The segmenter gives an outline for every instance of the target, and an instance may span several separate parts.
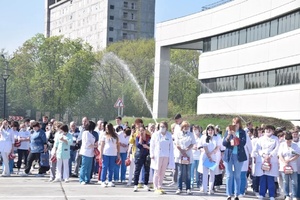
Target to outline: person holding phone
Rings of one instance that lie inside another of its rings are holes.
[[[235,117],[232,121],[232,125],[228,126],[223,140],[223,146],[225,146],[224,158],[224,162],[226,173],[226,188],[227,200],[231,200],[231,197],[234,195],[234,200],[239,200],[240,187],[241,183],[240,174],[241,176],[241,170],[243,163],[247,158],[244,147],[246,143],[246,134],[242,127],[241,118]],[[235,179],[234,194],[232,191],[233,179]],[[232,170],[234,166],[234,171]]]

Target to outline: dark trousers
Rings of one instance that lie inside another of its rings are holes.
[[[26,163],[25,173],[27,174],[29,173],[32,166],[33,161],[35,160],[39,161],[37,162],[40,163],[40,153],[32,153],[30,152],[27,159],[27,165]],[[41,167],[40,165],[38,174],[42,174],[46,173],[47,170],[49,170],[49,167]]]
[[[28,150],[17,149],[19,150],[17,150],[18,154],[17,168],[20,169],[21,167],[23,156],[24,158],[24,162],[26,166],[27,164],[27,158],[29,153]]]
[[[252,183],[253,191],[258,193],[259,192],[259,188],[260,178],[259,176],[253,176],[252,181]]]
[[[82,161],[82,157],[79,153],[79,151],[78,149],[75,161],[74,174],[77,175],[78,175],[79,169],[81,165]]]
[[[148,185],[149,178],[150,166],[146,166],[145,163],[146,163],[146,159],[147,155],[142,155],[138,158],[135,158],[135,164],[134,181],[134,185],[138,185],[139,177],[142,167],[143,165],[144,167],[145,172],[144,183],[146,185]]]

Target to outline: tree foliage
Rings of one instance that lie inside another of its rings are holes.
[[[48,111],[53,115],[57,113],[63,115],[65,112],[72,116],[87,116],[91,118],[103,118],[107,120],[114,118],[117,114],[117,110],[113,107],[115,102],[119,97],[123,97],[125,106],[123,114],[129,116],[137,116],[152,117],[141,95],[133,81],[130,75],[125,69],[123,65],[126,65],[135,78],[146,98],[152,107],[154,76],[154,67],[155,45],[154,40],[147,40],[125,41],[113,43],[109,47],[102,51],[96,52],[92,52],[90,46],[79,40],[75,40],[65,39],[61,37],[53,37],[47,38],[39,34],[24,43],[24,45],[17,50],[11,65],[13,73],[9,82],[10,96],[10,100],[17,114],[22,115],[29,109],[44,112]],[[169,98],[169,115],[173,116],[174,113],[179,112],[186,114],[195,114],[197,98],[199,94],[199,83],[197,77],[199,53],[195,51],[179,50],[171,50],[171,56]]]

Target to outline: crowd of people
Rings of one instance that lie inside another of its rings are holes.
[[[234,118],[223,134],[220,127],[209,123],[206,129],[183,120],[179,113],[174,117],[175,123],[171,125],[164,121],[157,124],[144,124],[142,119],[137,119],[130,127],[128,123],[122,124],[122,117],[117,117],[115,125],[103,121],[93,122],[84,117],[80,126],[73,122],[68,125],[53,119],[49,121],[47,116],[43,116],[42,123],[32,120],[26,120],[20,124],[16,121],[3,120],[0,127],[0,150],[2,161],[2,177],[10,176],[16,166],[17,174],[21,176],[30,176],[34,162],[39,166],[37,176],[44,176],[48,171],[50,175],[49,182],[69,182],[69,177],[77,177],[80,184],[85,185],[90,183],[92,178],[97,178],[99,184],[103,187],[115,187],[115,183],[126,184],[133,187],[134,193],[142,187],[149,192],[152,188],[158,194],[165,194],[163,182],[168,168],[172,173],[172,182],[169,186],[173,185],[177,187],[176,194],[181,194],[184,186],[188,195],[192,195],[192,191],[197,189],[204,194],[212,195],[219,190],[225,176],[225,183],[227,199],[238,200],[246,194],[247,188],[251,186],[258,199],[263,199],[267,194],[270,200],[274,200],[276,196],[281,195],[287,200],[300,198],[300,188],[298,188],[298,179],[300,182],[300,146],[299,135],[300,129],[298,125],[288,131],[283,127],[275,127],[271,125],[262,125],[258,127],[253,127],[252,122],[247,122],[244,129],[240,118]],[[18,158],[15,166],[15,152]],[[23,163],[24,170],[20,171]],[[128,179],[125,177],[128,172]]]

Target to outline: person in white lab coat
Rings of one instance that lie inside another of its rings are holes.
[[[175,167],[174,156],[174,150],[173,148],[174,146],[171,132],[166,131],[168,130],[168,126],[167,122],[164,122],[164,121],[159,123],[159,130],[152,134],[152,136],[150,142],[150,151],[151,163],[150,168],[155,169],[154,174],[153,181],[154,185],[155,193],[161,194],[165,194],[165,192],[162,188],[162,185],[166,169],[174,169]]]
[[[277,137],[273,135],[275,130],[275,127],[271,125],[267,125],[265,129],[265,131],[264,136],[258,139],[254,152],[257,155],[256,160],[256,165],[258,165],[257,170],[257,175],[260,176],[260,180],[259,199],[263,199],[268,189],[270,200],[275,200],[275,177],[278,177],[279,173],[278,150],[279,146],[279,142]],[[263,170],[261,166],[265,163],[270,163],[271,167],[270,170]]]

